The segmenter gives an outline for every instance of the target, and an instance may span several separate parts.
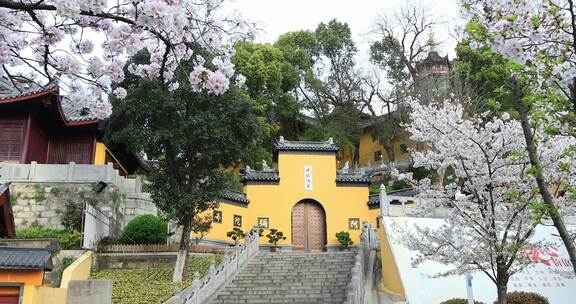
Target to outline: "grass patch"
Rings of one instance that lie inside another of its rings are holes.
[[[93,275],[91,279],[109,279],[113,280],[113,285],[112,304],[132,304],[134,303],[151,304],[162,303],[172,297],[174,292],[177,287],[184,288],[190,286],[192,283],[194,271],[198,271],[202,277],[206,275],[210,265],[211,257],[203,257],[199,258],[189,258],[188,279],[180,284],[175,284],[171,283],[173,268],[141,269],[128,269],[106,270],[100,271]],[[222,255],[215,256],[216,266],[222,260]]]

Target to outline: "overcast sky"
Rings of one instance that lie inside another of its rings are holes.
[[[353,37],[360,51],[359,57],[362,61],[366,59],[370,41],[374,39],[369,34],[373,24],[377,17],[401,5],[403,1],[398,0],[271,0],[233,0],[225,4],[229,7],[242,13],[245,18],[256,22],[263,31],[257,38],[257,42],[274,42],[280,34],[290,31],[305,29],[314,30],[320,22],[326,22],[333,18],[349,24],[353,33]],[[448,34],[458,22],[458,0],[438,0],[436,1],[423,1],[430,12],[440,23],[434,30],[435,40],[444,44],[438,49],[441,55],[448,54],[452,60],[455,55],[454,48],[457,42]]]

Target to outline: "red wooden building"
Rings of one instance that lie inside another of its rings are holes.
[[[85,109],[77,109],[65,102],[59,94],[59,87],[53,84],[43,87],[27,84],[19,84],[15,87],[7,78],[0,78],[0,162],[9,162],[25,164],[35,161],[41,164],[65,164],[72,162],[79,164],[105,164],[111,161],[123,176],[133,173],[138,167],[147,170],[147,166],[135,154],[119,149],[113,151],[107,148],[101,141],[101,133],[98,129],[99,120],[94,117]]]

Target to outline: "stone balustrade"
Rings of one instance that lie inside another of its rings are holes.
[[[0,182],[19,182],[42,183],[56,182],[65,183],[91,183],[101,181],[115,185],[121,191],[125,194],[136,195],[148,195],[142,191],[142,181],[137,178],[127,178],[120,175],[118,170],[114,168],[112,162],[105,165],[81,164],[75,164],[73,161],[68,164],[39,164],[36,162],[31,162],[30,164],[0,163]]]
[[[363,227],[363,231],[361,237],[361,242],[355,257],[355,262],[352,271],[350,281],[347,288],[347,296],[345,304],[364,304],[367,299],[374,298],[375,289],[373,291],[373,275],[376,252],[380,246],[380,242],[377,231],[368,222],[364,222]]]
[[[198,272],[194,272],[194,279],[191,286],[180,291],[177,291],[175,296],[163,303],[166,304],[200,304],[207,303],[216,295],[217,291],[233,280],[236,274],[250,262],[256,255],[259,251],[259,228],[254,228],[249,236],[245,239],[245,243],[242,245],[237,244],[234,248],[232,252],[225,254],[223,259],[220,264],[216,266],[213,260],[206,276],[201,279]]]

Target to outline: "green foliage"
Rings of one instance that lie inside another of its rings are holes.
[[[440,303],[441,304],[468,304],[468,300],[467,299],[457,298],[452,298],[454,299],[447,300]],[[483,304],[485,303],[478,301],[473,302],[476,304]]]
[[[265,236],[269,239],[268,240],[269,243],[274,245],[274,247],[277,247],[278,242],[283,241],[281,240],[286,240],[286,238],[283,233],[277,229],[271,228],[269,233]]]
[[[520,292],[516,291],[514,292],[509,293],[506,295],[507,303],[510,304],[549,304],[549,303],[548,299],[539,294],[530,292]],[[493,302],[496,303],[498,302]]]
[[[33,199],[37,202],[42,202],[46,200],[46,193],[45,189],[42,185],[38,184],[34,184],[33,187],[35,192],[34,195]]]
[[[71,200],[67,200],[64,207],[64,211],[60,215],[62,227],[63,225],[65,229],[72,231],[76,231],[80,232],[82,228],[83,204],[78,202],[75,202]]]
[[[327,23],[320,23],[314,32],[310,31],[296,31],[283,34],[274,45],[282,51],[284,57],[297,71],[299,80],[296,92],[291,93],[297,95],[303,109],[313,113],[315,121],[305,126],[298,139],[303,140],[325,140],[332,136],[341,147],[345,146],[353,153],[358,144],[359,129],[351,126],[356,126],[364,115],[359,109],[361,106],[357,97],[361,94],[361,80],[355,68],[355,55],[357,51],[348,24],[333,19]]]
[[[81,234],[77,232],[71,232],[73,231],[55,229],[47,228],[43,228],[39,226],[36,221],[36,223],[32,223],[30,227],[17,231],[16,238],[27,239],[54,238],[58,240],[59,249],[64,250],[75,250],[80,249]]]
[[[211,230],[213,221],[212,215],[206,215],[204,216],[196,215],[192,223],[192,228],[191,230],[194,236],[194,244],[199,244],[202,239],[205,235],[207,233]]]
[[[348,232],[342,231],[335,233],[336,238],[337,238],[341,245],[341,249],[348,249],[350,245],[353,245],[353,242],[350,237],[350,233]]]
[[[51,187],[50,192],[50,194],[52,194],[56,196],[58,196],[60,194],[61,190],[59,187],[53,187],[55,186]]]
[[[376,185],[370,185],[369,188],[369,194],[379,194],[380,192],[380,186]]]
[[[227,237],[231,238],[235,243],[246,237],[246,234],[239,228],[234,227],[233,230],[229,231],[226,233]]]
[[[16,192],[12,192],[14,193],[10,193],[10,196],[9,201],[11,206],[13,206],[18,200],[21,197],[22,193]]]
[[[124,229],[118,240],[118,243],[123,244],[163,244],[166,242],[167,234],[167,222],[158,217],[153,215],[142,215],[136,217],[129,222]]]
[[[151,304],[162,303],[172,297],[177,288],[186,288],[192,284],[193,276],[194,272],[199,272],[201,276],[205,276],[208,272],[212,257],[204,257],[200,258],[190,258],[187,271],[188,273],[187,279],[181,283],[177,284],[172,283],[172,268],[142,269],[128,269],[106,270],[100,271],[94,274],[90,279],[108,279],[113,280],[112,301],[113,304],[131,304],[135,303],[144,304]],[[223,258],[218,254],[215,258],[217,265]]]
[[[187,77],[194,64],[182,61],[181,68],[177,69],[175,77],[179,84],[179,89],[170,92],[162,82],[139,77],[127,72],[127,76],[122,85],[129,92],[125,100],[113,102],[114,111],[105,128],[107,132],[105,140],[109,146],[128,145],[129,150],[145,152],[148,157],[158,160],[158,167],[149,174],[149,182],[145,186],[145,190],[150,193],[156,205],[166,218],[189,228],[195,215],[216,207],[218,195],[226,183],[226,179],[220,168],[232,167],[249,158],[248,153],[260,134],[260,129],[251,104],[246,95],[240,88],[233,86],[225,93],[219,96],[205,92],[193,92]],[[150,63],[149,54],[142,52],[133,57],[130,63]],[[198,53],[206,58],[206,62],[210,63],[212,58],[207,54]]]
[[[453,69],[454,77],[471,88],[475,95],[471,103],[465,104],[467,111],[471,114],[480,114],[488,111],[491,115],[487,116],[487,118],[503,112],[509,112],[512,118],[516,118],[517,114],[515,110],[514,96],[512,88],[512,72],[517,68],[515,64],[498,54],[493,52],[488,48],[475,49],[470,46],[470,41],[462,41],[456,48],[457,54],[457,58],[453,63]],[[467,32],[482,36],[485,36],[485,30],[476,22],[468,23]]]
[[[300,81],[300,70],[285,58],[283,50],[276,46],[268,44],[257,44],[246,42],[236,44],[236,53],[232,59],[237,71],[246,77],[246,83],[247,97],[250,101],[262,127],[263,135],[260,144],[254,147],[255,152],[250,164],[254,165],[262,159],[271,160],[271,155],[269,151],[273,151],[273,145],[279,136],[284,136],[288,138],[298,138],[300,125],[299,119],[300,107],[293,93],[296,89]],[[257,150],[260,146],[264,150]]]
[[[112,191],[111,196],[112,202],[116,204],[120,203],[124,195],[116,188]]]
[[[404,53],[400,42],[393,35],[386,35],[380,40],[375,42],[370,45],[370,58],[372,62],[380,67],[387,72],[387,74],[398,86],[406,87],[411,77],[409,73],[406,69],[406,65]]]
[[[57,277],[55,280],[56,284],[52,285],[55,286],[60,286],[61,281],[64,270],[72,264],[75,260],[71,257],[64,257],[62,261],[62,265],[58,268],[57,273]]]

